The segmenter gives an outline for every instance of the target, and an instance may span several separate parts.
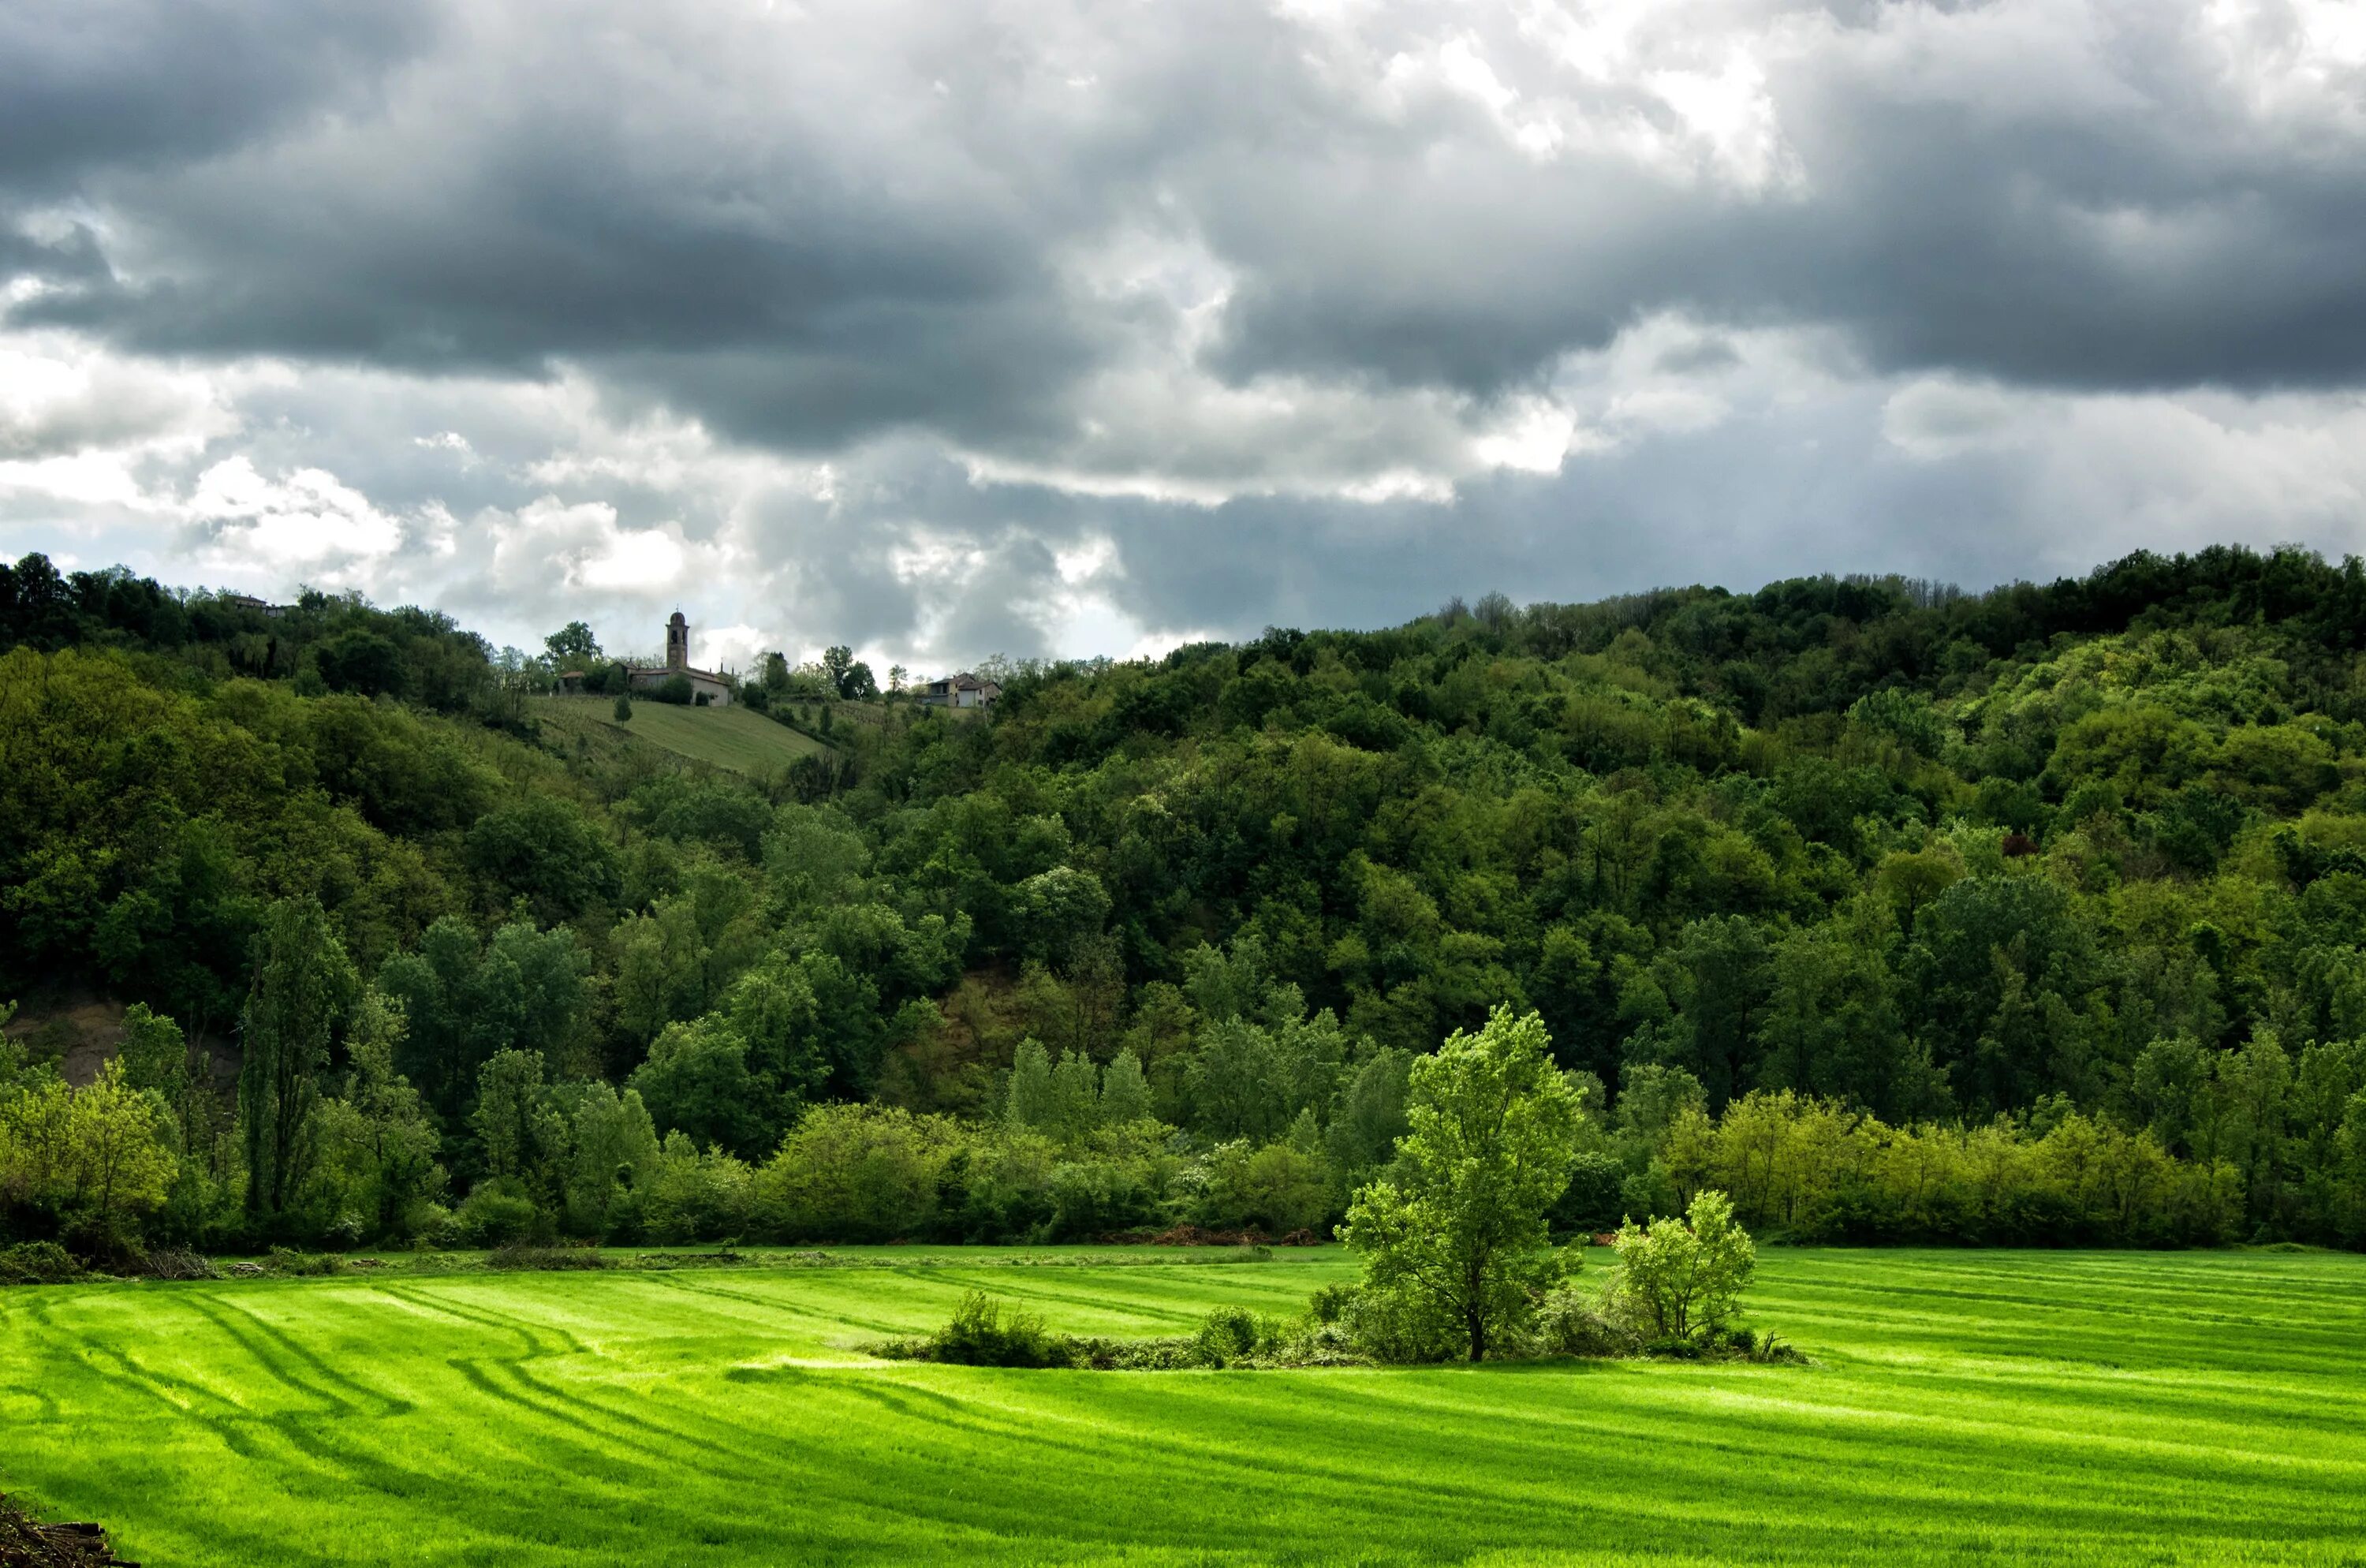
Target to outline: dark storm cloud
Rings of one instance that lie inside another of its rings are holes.
[[[1234,278],[1212,367],[1235,378],[1268,372],[1500,394],[1655,310],[1839,329],[1876,369],[1950,368],[2019,381],[2090,387],[2353,383],[2366,364],[2366,158],[2353,129],[2258,115],[2187,6],[2101,6],[2034,43],[2083,56],[2021,64],[2001,51],[1926,83],[1951,27],[1983,20],[1921,6],[1767,7],[1816,32],[1767,62],[1762,92],[1791,166],[1748,185],[1710,165],[1676,176],[1610,147],[1527,157],[1465,94],[1411,91],[1377,108],[1369,80],[1465,19],[1400,6],[1352,48],[1249,5],[1115,17],[890,7],[763,23],[567,5],[484,6],[442,15],[306,6],[73,6],[44,0],[0,22],[0,169],[107,215],[117,279],[9,255],[58,285],[17,309],[19,322],[73,325],[149,352],[291,356],[531,374],[564,358],[752,441],[812,451],[897,425],[1043,452],[1089,412],[1080,389],[1141,323],[1073,275],[1077,253],[1131,223],[1201,243]],[[1628,82],[1568,87],[1510,31],[1482,42],[1507,86],[1539,105],[1573,91],[1605,124],[1622,115],[1681,143],[1670,109]]]
[[[1020,0],[647,6],[634,0],[22,0],[0,6],[0,536],[277,592],[306,578],[455,606],[508,640],[589,614],[639,631],[680,595],[719,646],[860,647],[915,660],[1102,649],[1211,632],[1399,621],[1456,592],[1574,599],[1651,584],[1887,568],[1979,584],[2231,535],[2355,548],[2366,443],[2366,58],[2321,0],[1652,0],[1652,4]]]
[[[186,164],[285,125],[305,112],[368,87],[382,69],[429,41],[428,13],[405,0],[341,0],[330,5],[289,5],[281,0],[13,0],[0,10],[0,188],[28,193],[71,191],[96,169],[120,164]]]
[[[1876,30],[1925,7],[1860,8],[1827,44],[1770,65],[1766,87],[1798,175],[1751,191],[1668,181],[1627,160],[1593,154],[1538,164],[1486,146],[1473,109],[1445,107],[1401,129],[1407,142],[1357,162],[1288,157],[1206,168],[1197,205],[1246,277],[1230,313],[1225,361],[1235,372],[1316,366],[1337,374],[1373,367],[1400,381],[1443,381],[1482,392],[1537,375],[1570,347],[1596,347],[1641,314],[1671,309],[1737,322],[1815,322],[1844,329],[1877,370],[1950,368],[2040,384],[2087,387],[2347,385],[2366,368],[2366,151],[2357,125],[2262,122],[2198,28],[2198,6],[2056,6],[2061,17],[2094,16],[2100,38],[2067,25],[2050,42],[2092,47],[2094,61],[1997,58],[1935,89]],[[2366,96],[2366,74],[2351,69],[2349,99]]]

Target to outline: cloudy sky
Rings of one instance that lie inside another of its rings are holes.
[[[2226,538],[2366,549],[2366,6],[2352,0],[10,0],[0,7],[0,549],[277,595],[304,583],[435,605],[521,646],[580,615],[614,649],[650,649],[679,604],[706,660],[841,642],[928,672],[996,652],[1124,655],[1267,625],[1383,625],[1496,587],[1523,601],[1833,570],[1905,570],[1977,585]]]

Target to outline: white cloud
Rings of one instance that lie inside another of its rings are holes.
[[[327,586],[359,585],[404,543],[399,523],[333,475],[317,468],[304,468],[275,479],[264,476],[248,457],[238,455],[206,468],[181,511],[200,541],[195,558],[220,573],[258,575],[276,585],[289,585],[299,580]]]

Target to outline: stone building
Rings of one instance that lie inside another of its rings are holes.
[[[921,705],[963,708],[979,708],[990,706],[999,698],[1001,690],[997,682],[964,672],[927,682],[920,690],[918,700]]]
[[[689,664],[690,627],[683,614],[677,608],[666,625],[666,663],[660,668],[630,670],[630,684],[636,693],[652,694],[676,675],[688,680],[694,700],[703,695],[709,705],[729,705],[732,688],[721,674],[695,669]]]

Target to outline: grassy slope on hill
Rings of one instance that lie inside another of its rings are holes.
[[[1217,1302],[1285,1311],[1351,1266],[1334,1249],[1227,1267],[925,1267],[914,1249],[901,1267],[76,1286],[0,1292],[0,1483],[115,1529],[129,1556],[175,1563],[418,1562],[2349,1562],[2366,1529],[2366,1258],[2340,1255],[1786,1251],[1766,1255],[1755,1315],[1815,1358],[1809,1367],[1617,1364],[1214,1374],[1041,1373],[862,1361],[854,1345],[937,1323],[973,1285],[1027,1302],[1061,1328],[1121,1335],[1172,1332]]]
[[[825,754],[829,747],[764,716],[738,707],[683,707],[649,701],[634,702],[631,721],[621,725],[613,718],[613,697],[549,697],[531,700],[529,711],[549,729],[576,733],[588,731],[627,735],[687,758],[742,773],[777,771],[801,756]]]

